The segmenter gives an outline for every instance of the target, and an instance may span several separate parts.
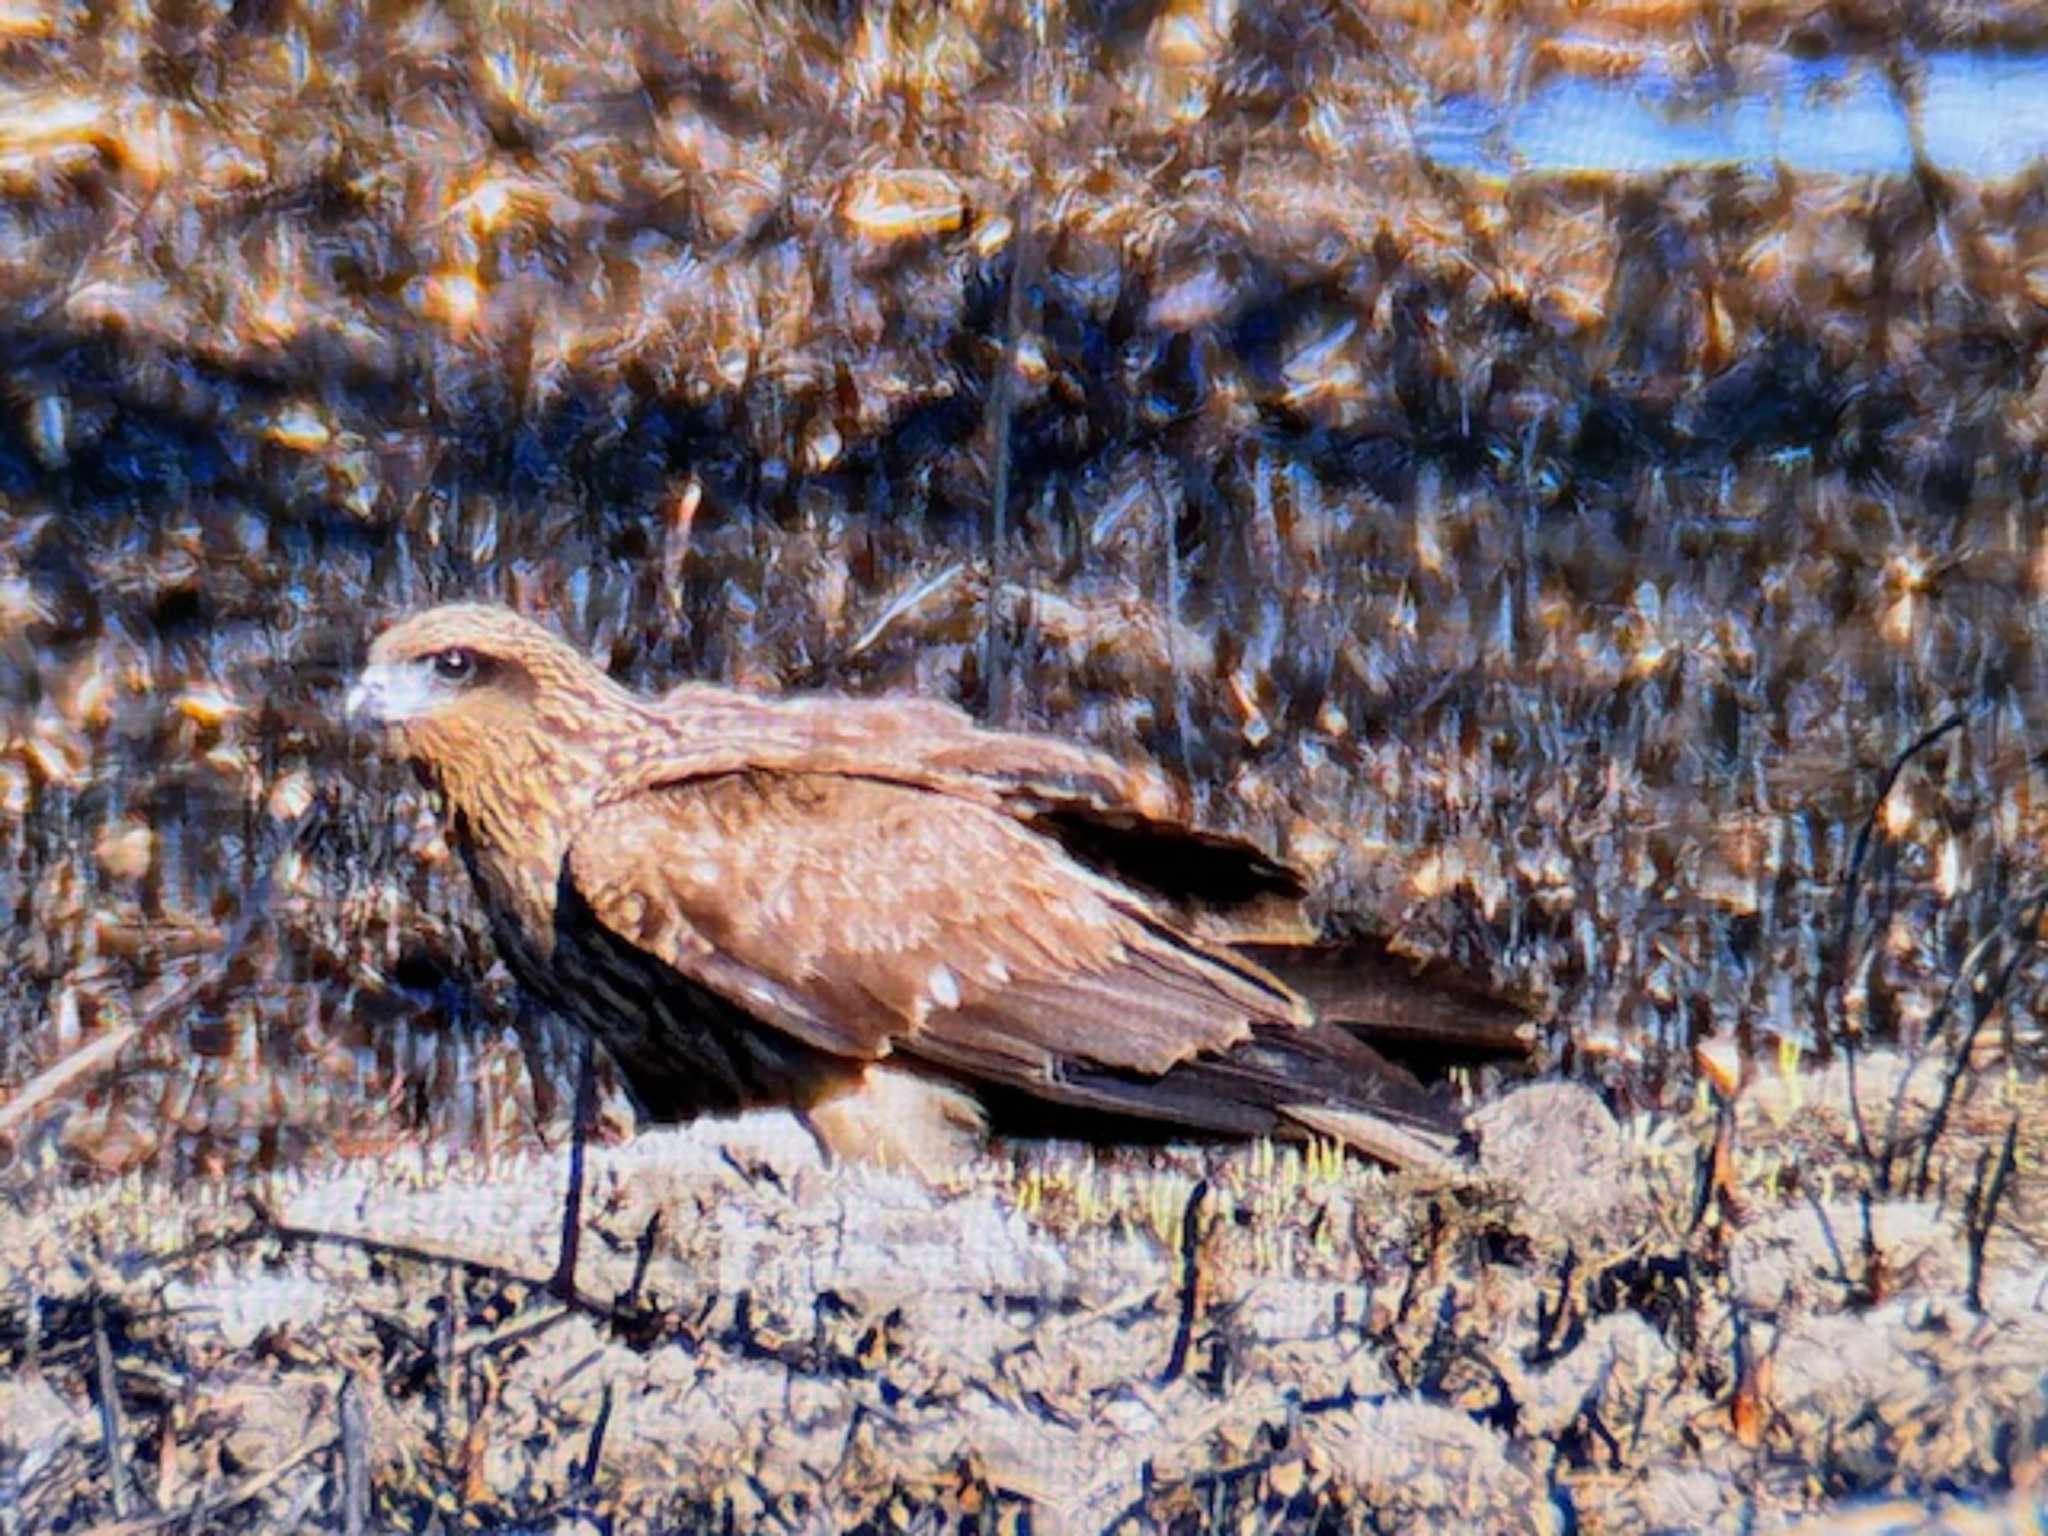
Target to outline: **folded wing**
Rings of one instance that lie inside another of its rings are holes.
[[[1180,935],[1131,895],[1074,863],[1055,845],[995,809],[900,784],[832,775],[745,771],[652,789],[600,811],[573,843],[568,872],[582,901],[609,931],[814,1048],[857,1061],[900,1052],[1036,1092],[1055,1086],[1067,1062],[1155,1076],[1203,1052],[1222,1052],[1249,1039],[1254,1025],[1306,1025],[1304,1005],[1255,966]]]
[[[1440,1101],[1343,1030],[1317,1021],[1303,999],[1258,965],[1179,929],[1143,896],[1083,866],[1054,841],[999,808],[896,782],[830,774],[745,770],[651,788],[602,809],[575,839],[565,873],[578,902],[609,934],[734,1008],[813,1049],[854,1062],[902,1057],[1051,1104],[1240,1135],[1309,1127],[1405,1165],[1443,1156],[1456,1123]]]
[[[953,705],[921,698],[759,697],[710,684],[680,684],[660,701],[673,726],[663,737],[664,750],[632,766],[621,785],[629,793],[727,772],[754,769],[884,780],[994,807],[1061,842],[1081,863],[1141,888],[1156,906],[1172,908],[1176,922],[1214,939],[1252,931],[1298,942],[1310,937],[1297,912],[1303,886],[1299,875],[1245,840],[1193,827],[1186,794],[1155,767],[1050,736],[987,729]]]

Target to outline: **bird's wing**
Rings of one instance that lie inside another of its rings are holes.
[[[985,729],[963,711],[942,701],[912,697],[762,696],[711,684],[685,683],[665,693],[655,705],[669,725],[654,752],[627,767],[618,785],[629,792],[740,768],[884,778],[1001,805],[1022,816],[1060,808],[1161,823],[1185,821],[1187,796],[1156,768],[1051,736]]]
[[[609,931],[773,1025],[824,1051],[862,1060],[900,1052],[1041,1094],[1069,1067],[1157,1075],[1202,1053],[1229,1050],[1261,1027],[1307,1024],[1306,1006],[1256,966],[1176,933],[1139,898],[1074,863],[1059,846],[995,807],[900,783],[828,774],[751,772],[661,786],[600,809],[572,843],[566,872],[581,900]]]
[[[867,698],[830,695],[764,696],[695,681],[677,685],[656,704],[672,726],[664,739],[672,765],[694,776],[709,762],[891,778],[961,793],[975,791],[1032,806],[1081,805],[1109,814],[1168,821],[1186,816],[1187,796],[1151,764],[1125,761],[1098,749],[1048,735],[987,729],[954,705],[933,699],[892,695]],[[664,770],[661,760],[653,760],[637,780],[650,785]]]
[[[1474,974],[1444,960],[1423,961],[1397,952],[1387,940],[1363,932],[1348,939],[1308,944],[1249,943],[1237,947],[1239,953],[1269,971],[1310,1003],[1319,1017],[1351,1028],[1412,1064],[1421,1061],[1447,1066],[1526,1059],[1536,1046],[1533,1010]]]
[[[1268,937],[1277,942],[1302,942],[1311,937],[1297,908],[1305,886],[1299,873],[1242,838],[1195,828],[1186,793],[1154,766],[1046,735],[987,729],[951,704],[921,698],[763,697],[708,684],[692,683],[675,687],[659,702],[672,727],[660,737],[661,748],[614,778],[613,794],[625,798],[659,786],[746,768],[884,779],[991,805],[1061,842],[1077,860],[1174,907],[1177,921],[1212,938]]]

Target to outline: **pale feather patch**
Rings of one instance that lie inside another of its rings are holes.
[[[939,1184],[954,1178],[982,1144],[986,1119],[978,1101],[957,1086],[914,1071],[870,1066],[841,1090],[809,1106],[804,1116],[825,1152],[833,1161],[849,1161],[910,1171],[928,1183]]]
[[[618,910],[620,925],[638,934],[644,943],[650,936],[650,905],[645,895],[636,891],[627,894],[620,902]]]
[[[347,695],[345,710],[352,717],[388,726],[426,717],[447,702],[446,692],[436,686],[427,669],[413,663],[373,663],[365,668]]]
[[[1320,1105],[1294,1104],[1281,1106],[1281,1113],[1304,1128],[1334,1138],[1398,1170],[1425,1174],[1450,1181],[1468,1170],[1455,1155],[1455,1138],[1398,1125],[1365,1112]]]

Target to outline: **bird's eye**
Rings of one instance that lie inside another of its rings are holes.
[[[478,658],[474,652],[463,648],[450,648],[434,654],[431,659],[432,670],[438,679],[452,683],[464,683],[474,678],[479,670]]]

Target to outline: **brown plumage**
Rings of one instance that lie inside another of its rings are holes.
[[[654,698],[631,694],[546,630],[502,608],[457,603],[411,617],[377,638],[350,707],[387,725],[399,749],[444,791],[454,834],[511,968],[525,986],[587,1028],[615,1059],[644,1110],[662,1119],[778,1101],[802,1108],[834,1147],[931,1161],[893,1068],[948,1088],[922,1106],[948,1124],[974,1118],[965,1088],[1211,1132],[1333,1134],[1395,1164],[1438,1162],[1454,1144],[1455,1116],[1407,1074],[1318,1012],[1461,1048],[1515,1049],[1523,1015],[1446,972],[1423,975],[1369,943],[1340,954],[1310,948],[1295,875],[1244,843],[1191,830],[1172,787],[1155,771],[1047,737],[982,730],[952,707],[911,700],[774,699],[693,683]]]

